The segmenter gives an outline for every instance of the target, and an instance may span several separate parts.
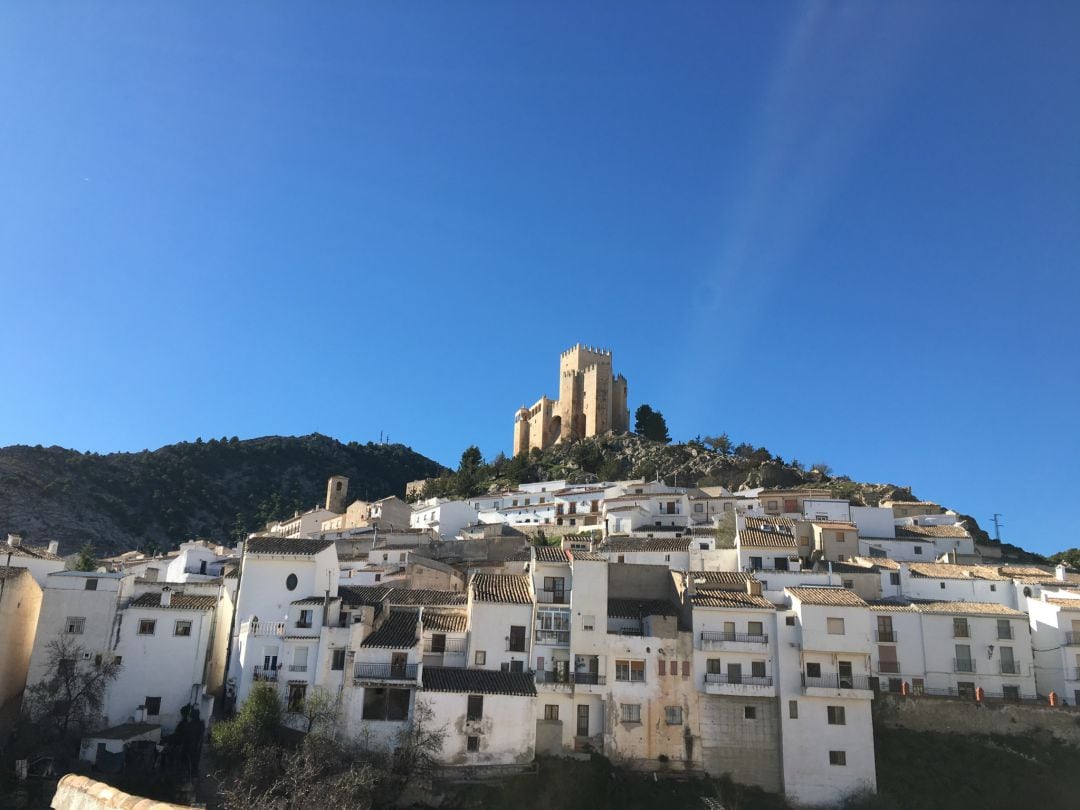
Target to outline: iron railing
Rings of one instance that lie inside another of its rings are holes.
[[[853,689],[866,690],[871,689],[869,676],[861,675],[843,675],[836,673],[823,673],[817,676],[802,675],[803,688]]]
[[[976,673],[976,664],[974,659],[969,659],[959,658],[957,659],[953,659],[954,668],[954,672],[963,673]]]
[[[415,680],[417,675],[417,664],[381,664],[357,662],[354,666],[354,680]]]
[[[714,643],[735,642],[759,644],[768,644],[768,635],[764,634],[741,633],[721,631],[704,631],[700,633],[702,642]]]
[[[446,639],[441,648],[437,648],[433,643],[432,639],[427,639],[424,644],[424,652],[437,654],[440,653],[460,654],[466,652],[466,639],[455,638],[453,639]]]
[[[289,665],[289,672],[307,672],[308,668],[307,665],[291,664],[293,665]]]
[[[894,631],[890,631],[878,630],[876,636],[877,643],[896,643],[898,640],[898,634]]]
[[[723,684],[757,686],[763,686],[767,687],[773,685],[773,680],[771,676],[751,676],[737,675],[726,673],[705,673],[705,684]]]
[[[253,681],[261,681],[276,682],[278,678],[278,672],[277,668],[271,668],[255,667],[253,671]]]
[[[541,590],[537,592],[537,602],[543,604],[570,604],[570,588],[562,590]]]

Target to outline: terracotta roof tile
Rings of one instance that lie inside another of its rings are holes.
[[[799,546],[794,536],[790,534],[749,528],[743,528],[737,532],[737,542],[740,546],[748,548],[786,548],[795,549]]]
[[[9,554],[13,557],[18,557],[58,561],[63,561],[62,557],[56,554],[51,553],[47,549],[29,546],[20,544],[15,546],[6,545],[0,546],[0,556],[5,558]]]
[[[914,539],[933,538],[956,538],[961,539],[971,537],[966,529],[958,525],[933,525],[929,526],[915,525],[896,525],[896,539],[910,538]]]
[[[168,606],[161,605],[161,592],[149,592],[142,594],[133,600],[129,606],[135,608],[148,608],[182,610],[209,610],[215,608],[218,600],[215,596],[197,595],[189,595],[179,592],[173,592]]]
[[[430,589],[408,589],[392,587],[384,602],[389,605],[430,606],[434,605],[443,606],[463,606],[467,604],[467,594],[462,591],[436,590]]]
[[[775,610],[775,606],[764,597],[736,591],[715,590],[700,591],[692,597],[694,606],[745,609],[762,609]]]
[[[537,695],[533,674],[525,672],[518,673],[490,670],[424,666],[422,672],[423,689],[427,691],[535,697]]]
[[[333,546],[335,542],[331,541],[278,537],[259,537],[248,539],[244,545],[244,554],[293,555],[309,556],[317,554]]]
[[[974,579],[996,581],[1009,579],[1000,575],[994,566],[982,565],[962,565],[946,563],[911,563],[908,568],[912,576],[917,577],[939,579],[957,579],[970,580]]]
[[[538,562],[553,563],[565,563],[569,562],[569,556],[568,551],[563,549],[552,546],[534,546],[533,551],[535,558]]]
[[[425,631],[464,633],[467,629],[467,616],[463,613],[438,613],[425,610],[422,616],[422,623]]]
[[[0,580],[14,579],[25,573],[29,574],[29,569],[24,567],[12,566],[0,566]]]
[[[786,588],[787,592],[798,599],[804,604],[843,607],[866,607],[867,603],[852,590],[843,588],[833,587],[798,586]]]
[[[1044,601],[1050,604],[1055,605],[1068,610],[1075,610],[1080,611],[1080,599],[1057,598],[1047,597]]]
[[[571,554],[575,562],[607,562],[607,558],[594,552],[584,551],[570,551]]]
[[[529,577],[524,575],[476,573],[471,579],[470,586],[473,591],[475,601],[486,602],[523,604],[531,604],[533,600]]]
[[[768,529],[777,526],[782,526],[787,527],[793,530],[795,525],[794,521],[790,518],[773,516],[746,516],[744,519],[744,525],[749,528],[754,529]]]
[[[1026,614],[1003,605],[995,603],[955,601],[957,602],[918,602],[914,603],[919,612],[932,614],[957,615],[968,614],[1006,616],[1016,618],[1026,618]]]
[[[688,576],[690,581],[699,589],[736,588],[740,590],[745,590],[747,581],[754,579],[753,575],[745,572],[735,571],[691,571]]]
[[[675,605],[666,600],[617,598],[608,600],[608,616],[612,618],[625,618],[640,619],[646,616],[678,616],[678,611]]]
[[[815,520],[811,521],[813,525],[821,528],[832,529],[857,530],[857,526],[853,522],[837,521],[819,521]]]
[[[629,538],[622,540],[609,540],[600,547],[601,551],[622,553],[651,552],[683,552],[688,551],[691,540],[687,538],[664,538],[638,539]]]
[[[377,629],[361,642],[361,647],[407,649],[415,646],[418,640],[416,633],[417,611],[391,611]]]

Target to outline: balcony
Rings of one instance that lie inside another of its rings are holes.
[[[290,672],[302,673],[306,673],[308,670],[308,666],[305,664],[293,664],[288,667]]]
[[[749,646],[760,646],[768,644],[768,634],[757,634],[716,631],[704,631],[700,633],[701,649],[707,651],[727,648],[731,649]]]
[[[704,680],[704,689],[707,694],[738,696],[749,696],[770,697],[776,694],[772,676],[748,676],[725,673],[706,673]]]
[[[831,696],[850,697],[872,697],[870,678],[866,675],[843,675],[836,673],[823,673],[816,676],[802,674],[802,684],[804,693],[808,696],[814,696],[827,697]]]
[[[570,630],[547,630],[537,629],[535,637],[536,643],[551,646],[570,646]]]
[[[898,661],[879,661],[878,666],[878,672],[888,674],[898,674],[902,671]]]
[[[240,631],[241,635],[258,636],[271,636],[284,637],[286,630],[286,622],[249,621],[242,623]]]
[[[1065,632],[1065,646],[1080,646],[1080,632]]]
[[[433,644],[433,640],[429,638],[424,643],[423,651],[427,654],[464,654],[466,651],[466,640],[462,638],[448,639],[440,646]]]
[[[570,604],[570,589],[562,590],[541,590],[537,592],[537,602],[543,604],[552,604],[565,605]]]
[[[876,635],[876,641],[879,643],[896,643],[898,640],[898,634],[894,631],[889,631],[879,630]]]
[[[260,682],[277,682],[278,678],[278,668],[271,668],[255,667],[253,671],[253,681]]]
[[[545,670],[534,672],[536,685],[564,685],[568,687],[579,686],[606,686],[606,676],[598,673],[581,672],[577,673],[571,672],[561,672]]]
[[[366,681],[415,681],[417,677],[418,666],[414,664],[385,664],[359,663],[354,664],[354,685]]]
[[[953,671],[957,673],[974,673],[977,671],[975,661],[974,659],[953,659],[953,663],[954,667]]]
[[[1013,630],[1011,626],[1007,628],[1002,627],[998,629],[998,633],[997,638],[1000,640],[1014,640],[1014,634]]]
[[[1001,661],[998,666],[998,672],[1003,675],[1022,675],[1020,663],[1015,661],[1011,662],[1007,662]]]

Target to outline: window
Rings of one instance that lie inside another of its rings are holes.
[[[160,713],[161,697],[149,697],[149,696],[144,699],[144,704],[147,716],[158,716]]]
[[[806,676],[809,678],[821,678],[821,664],[819,663],[808,662],[806,665]]]
[[[925,690],[925,683],[923,678],[912,678],[912,693],[915,695],[923,695]]]
[[[895,572],[889,574],[890,585],[900,585],[900,574]]]
[[[595,624],[595,615],[583,615],[582,620],[582,629],[588,631],[594,630]]]
[[[296,626],[299,628],[312,628],[313,612],[311,609],[302,609],[300,612],[299,618]]]
[[[1004,685],[1002,686],[1004,700],[1011,701],[1020,701],[1020,690],[1019,686],[1013,685]]]
[[[997,588],[996,584],[991,583],[990,586],[990,591],[995,593]]]
[[[699,545],[699,549],[702,550],[709,550],[709,543],[705,542],[700,542]]]
[[[467,714],[466,719],[469,721],[478,721],[482,719],[483,715],[483,695],[469,695],[467,703]]]
[[[331,663],[331,670],[336,671],[343,671],[345,667],[346,652],[345,648],[341,648],[332,650]]]
[[[85,625],[85,617],[68,617],[65,624],[65,632],[69,634],[83,634]]]
[[[920,546],[916,545],[915,547],[914,545],[914,554],[918,555],[922,555],[923,553],[923,548]]]
[[[411,691],[407,689],[367,688],[364,691],[363,719],[381,721],[402,721],[408,719],[411,696]]]
[[[550,721],[559,721],[559,706],[556,704],[546,704],[544,708],[544,719]]]
[[[299,684],[291,683],[289,687],[287,702],[287,712],[300,712],[304,710],[304,705],[306,694],[306,684]]]
[[[471,752],[474,753],[479,751],[479,736],[467,736],[467,752]]]
[[[695,513],[699,513],[703,512],[703,504],[699,503],[695,503],[694,506],[694,511]]]
[[[192,627],[192,622],[185,620],[177,620],[174,624],[174,636],[182,636],[186,637],[191,635]]]
[[[287,577],[285,582],[287,590],[291,591],[295,590],[298,584],[298,578],[294,573],[290,573]]]
[[[446,633],[435,633],[431,635],[430,648],[430,652],[435,653],[445,653],[446,649]]]
[[[641,660],[636,660],[616,659],[616,681],[644,682],[645,678],[645,662]]]
[[[138,635],[153,635],[155,632],[156,624],[156,620],[143,619],[139,621],[137,632]]]
[[[762,637],[764,633],[763,623],[758,621],[750,621],[747,625],[747,632],[749,636]]]
[[[840,543],[845,542],[845,533],[839,530],[836,534],[836,541]]]
[[[999,619],[997,622],[997,635],[998,639],[1012,639],[1013,637],[1012,629],[1010,621],[1007,619]]]
[[[665,562],[670,562],[671,560],[671,555],[669,554],[665,554]]]
[[[617,562],[620,563],[625,563],[625,555],[621,554],[619,556],[618,554]]]
[[[846,720],[845,707],[841,706],[827,706],[827,716],[828,724],[833,725],[846,725]]]
[[[829,763],[833,766],[846,766],[846,751],[829,751]]]
[[[762,660],[751,662],[751,675],[755,678],[766,678],[766,662]]]
[[[84,590],[91,591],[96,591],[98,586],[98,579],[94,578],[88,578],[85,582],[84,586]]]
[[[776,510],[778,502],[774,500],[769,500],[771,501],[767,501],[767,510]]]
[[[849,589],[854,589],[854,581],[850,579],[844,579],[842,582],[844,588]]]
[[[789,719],[798,719],[798,704],[797,700],[789,700]]]
[[[524,661],[520,660],[512,660],[509,665],[509,671],[513,673],[524,673]]]
[[[526,630],[525,626],[511,626],[509,638],[509,651],[514,652],[526,652]]]
[[[753,569],[759,569],[763,568],[763,558],[759,556],[751,556],[749,559],[750,567]]]
[[[955,638],[965,638],[969,637],[969,631],[967,619],[960,617],[954,617],[953,622],[953,633]]]
[[[794,614],[785,616],[785,624],[788,626],[796,626],[796,618]]]
[[[844,619],[842,618],[829,617],[827,620],[827,633],[833,635],[845,635],[845,628]]]
[[[753,720],[757,719],[756,706],[744,706],[744,720]]]
[[[665,710],[666,725],[683,725],[683,711],[681,706],[668,706]]]
[[[641,723],[641,708],[640,704],[621,704],[621,720],[625,723]]]
[[[486,666],[486,651],[482,650],[479,650],[474,652],[474,662],[475,666]]]
[[[117,667],[121,666],[122,662],[122,656],[117,655],[113,657],[113,662]]]

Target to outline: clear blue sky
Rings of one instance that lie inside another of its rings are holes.
[[[630,386],[631,408],[645,401],[663,412],[676,438],[721,432],[807,462],[822,460],[857,479],[901,483],[981,519],[1003,512],[1006,538],[1042,552],[1080,544],[1074,488],[1080,477],[1080,315],[1080,3],[636,3],[606,3],[4,3],[0,11],[0,443],[54,444],[98,451],[136,450],[200,436],[324,433],[346,440],[377,440],[380,430],[449,465],[473,442],[488,456],[511,449],[513,410],[557,389],[557,352],[577,341],[610,347]]]

